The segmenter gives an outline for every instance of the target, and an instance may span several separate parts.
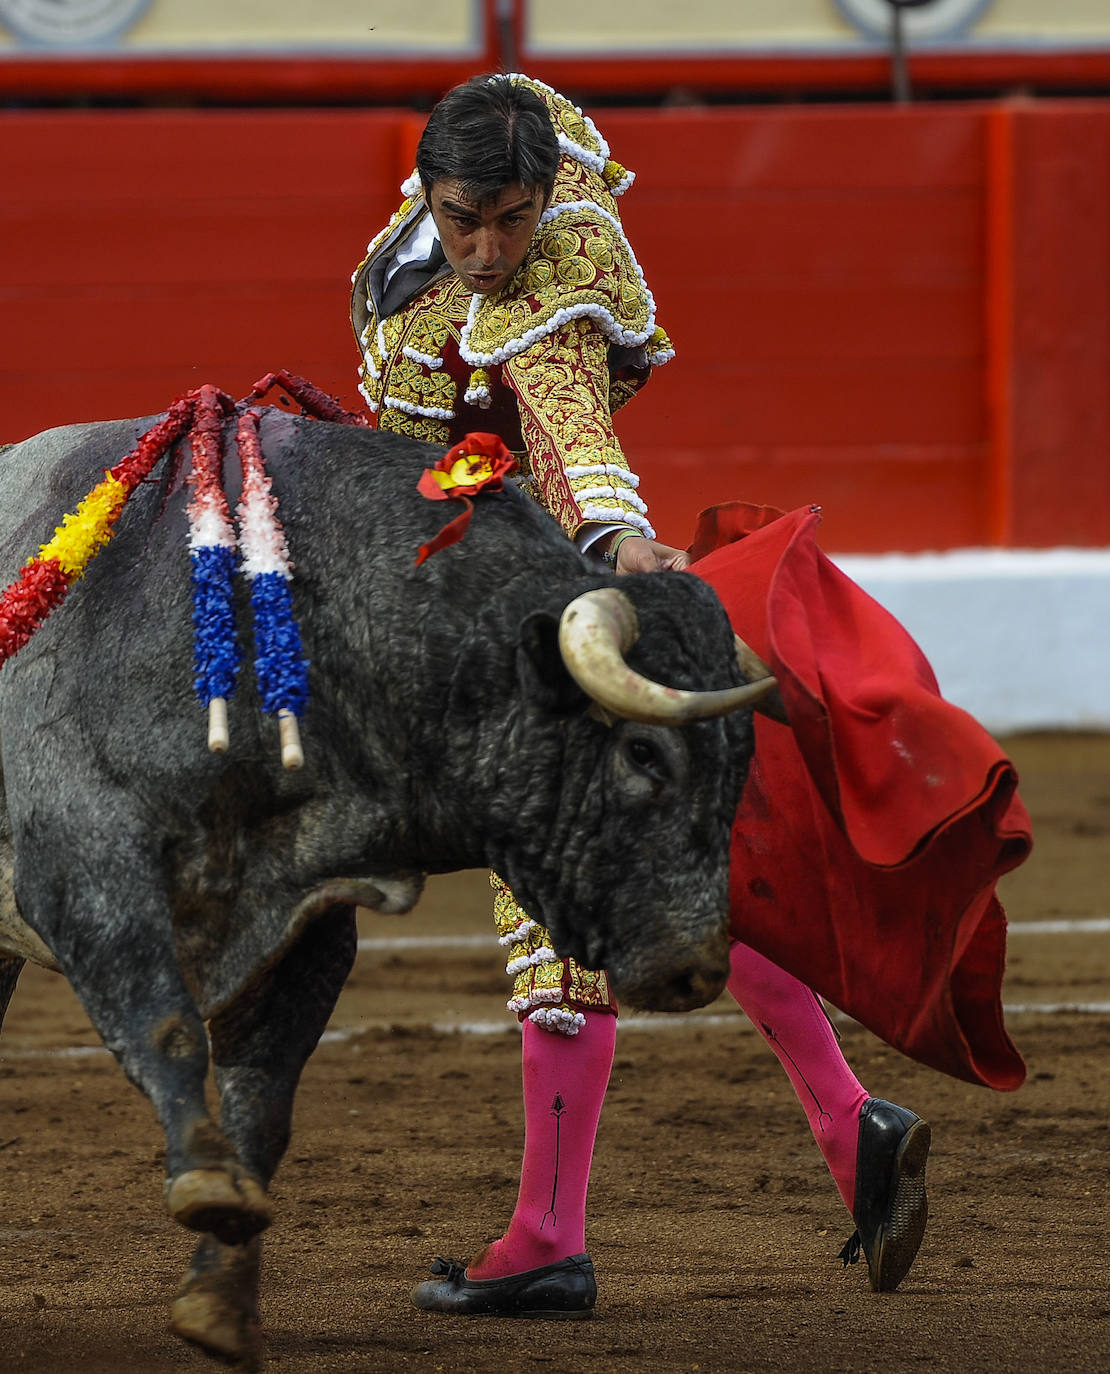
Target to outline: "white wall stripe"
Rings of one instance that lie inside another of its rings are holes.
[[[905,626],[929,659],[945,697],[964,708],[994,734],[1049,729],[1105,730],[1110,727],[1110,697],[1105,686],[1110,668],[1110,638],[1105,631],[1110,612],[1110,548],[1036,550],[968,549],[926,554],[833,555],[833,560]],[[1037,654],[1028,653],[1029,644],[1037,644]]]

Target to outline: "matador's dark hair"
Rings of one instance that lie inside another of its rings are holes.
[[[471,203],[481,207],[495,200],[505,187],[516,183],[528,189],[541,187],[546,200],[551,194],[560,155],[557,139],[545,104],[532,90],[503,76],[477,76],[449,91],[432,110],[418,146],[415,162],[425,192],[438,180],[458,180],[461,194]]]

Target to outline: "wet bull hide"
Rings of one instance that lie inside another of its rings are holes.
[[[251,671],[250,615],[245,592],[236,612],[244,664],[230,709],[230,749],[209,753],[203,711],[195,700],[187,522],[188,463],[183,442],[130,498],[113,539],[62,604],[0,673],[0,728],[7,809],[1,810],[0,1017],[26,957],[59,970],[72,985],[105,1043],[155,1108],[167,1138],[166,1204],[174,1219],[203,1234],[173,1311],[176,1330],[213,1353],[250,1362],[257,1357],[258,1234],[271,1220],[266,1190],[287,1144],[295,1086],[355,958],[355,906],[402,913],[417,901],[424,874],[490,866],[506,878],[527,910],[550,929],[557,952],[606,969],[629,1004],[679,1011],[712,999],[725,979],[728,837],[751,751],[751,725],[728,620],[711,589],[684,574],[615,578],[595,570],[516,486],[479,497],[464,541],[414,567],[414,554],[459,508],[420,497],[417,478],[443,451],[385,434],[264,410],[262,442],[295,566],[293,599],[311,675],[300,771],[282,770],[273,718],[262,715]],[[7,449],[0,460],[0,579],[3,585],[152,422],[134,420],[58,428]],[[219,1124],[206,1113],[203,1089],[211,1058],[220,1099]],[[229,423],[227,479],[233,506],[238,467]]]

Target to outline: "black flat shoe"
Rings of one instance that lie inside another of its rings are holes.
[[[845,1265],[858,1262],[861,1247],[868,1266],[872,1291],[893,1292],[911,1268],[923,1239],[928,1212],[924,1172],[932,1135],[929,1125],[910,1110],[884,1100],[869,1098],[860,1110],[854,1211],[857,1231],[839,1254]]]
[[[412,1301],[418,1308],[457,1315],[495,1316],[552,1319],[583,1319],[592,1317],[598,1291],[590,1255],[583,1253],[552,1264],[513,1275],[487,1280],[472,1280],[467,1277],[465,1263],[437,1257],[431,1267],[432,1278],[417,1285],[412,1292]]]

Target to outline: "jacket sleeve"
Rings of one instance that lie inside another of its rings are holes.
[[[629,526],[654,539],[645,502],[637,495],[638,478],[628,466],[612,426],[609,390],[609,342],[588,316],[569,320],[505,362],[503,375],[517,397],[523,440],[528,453],[530,469],[545,505],[572,539],[591,523]]]

